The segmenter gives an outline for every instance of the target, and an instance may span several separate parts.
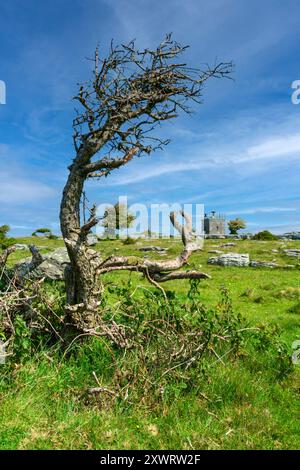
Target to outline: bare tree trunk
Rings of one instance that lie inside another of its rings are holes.
[[[61,204],[60,217],[61,229],[68,252],[70,260],[70,266],[67,267],[65,273],[65,280],[68,309],[72,321],[76,324],[86,328],[91,328],[96,326],[96,320],[95,316],[100,299],[100,295],[102,290],[100,278],[97,271],[97,267],[100,261],[100,257],[97,252],[91,249],[86,242],[86,238],[88,231],[82,229],[80,222],[80,201],[83,189],[84,181],[84,177],[71,165],[68,180],[64,189]]]

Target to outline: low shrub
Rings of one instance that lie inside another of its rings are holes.
[[[57,282],[31,283],[23,287],[21,298],[27,302],[20,303],[20,297],[15,298],[13,294],[0,302],[0,335],[3,340],[9,340],[11,354],[6,367],[28,361],[40,353],[47,354],[54,348],[58,355],[76,362],[89,347],[96,354],[97,345],[111,358],[103,376],[111,390],[110,399],[105,398],[107,406],[118,401],[127,405],[142,402],[148,407],[154,406],[162,400],[170,403],[180,395],[184,396],[190,390],[201,392],[203,385],[210,378],[213,368],[241,362],[250,371],[263,371],[277,380],[283,380],[292,368],[287,348],[280,338],[280,332],[265,325],[253,328],[246,319],[234,310],[227,290],[222,288],[219,301],[212,307],[207,307],[202,301],[199,280],[191,280],[189,290],[186,294],[142,288],[132,289],[131,282],[121,287],[109,284],[102,300],[100,318],[105,327],[91,333],[92,338],[66,328],[64,309],[65,297],[62,284]],[[88,395],[88,402],[104,404],[97,392]]]
[[[12,245],[16,243],[16,241],[15,239],[11,237],[7,237],[7,234],[10,230],[10,226],[6,225],[2,225],[1,227],[0,225],[0,249],[5,249]]]
[[[278,240],[278,237],[267,230],[259,232],[252,237],[253,240],[264,240],[262,241]]]
[[[123,240],[123,244],[126,245],[131,245],[136,244],[137,240],[136,238],[128,237],[127,238]]]

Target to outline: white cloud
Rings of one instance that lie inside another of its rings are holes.
[[[250,147],[247,152],[247,156],[239,161],[264,159],[267,158],[273,158],[283,156],[290,154],[299,153],[300,157],[300,134],[293,134],[291,135],[286,135],[280,138],[271,138]]]
[[[31,227],[26,225],[21,225],[11,224],[10,227],[12,229],[19,229],[30,230]]]
[[[288,134],[279,138],[268,136],[261,138],[256,142],[241,143],[241,142],[234,140],[231,148],[227,143],[223,143],[222,149],[222,141],[215,152],[211,147],[206,148],[198,144],[186,146],[186,150],[185,161],[174,160],[164,164],[159,165],[157,161],[151,165],[135,165],[126,167],[126,171],[113,176],[104,182],[108,186],[127,185],[136,183],[153,178],[176,173],[185,173],[189,172],[200,171],[206,168],[230,168],[233,172],[235,168],[242,169],[244,173],[259,170],[264,170],[263,162],[265,161],[270,169],[270,166],[280,163],[288,154],[291,158],[300,160],[300,136],[297,134]],[[252,163],[259,162],[260,167],[249,166],[245,166],[246,162]],[[164,155],[168,156],[168,152]],[[187,158],[189,154],[191,158]]]
[[[16,204],[20,204],[40,201],[42,199],[53,197],[56,193],[54,189],[40,182],[25,177],[23,178],[14,174],[6,173],[1,173],[0,180],[0,202],[7,205],[11,206]]]
[[[295,207],[257,207],[255,208],[243,209],[231,211],[226,211],[227,216],[228,215],[236,215],[240,214],[243,215],[247,215],[263,213],[269,213],[286,212],[290,212],[299,210]]]
[[[120,178],[116,177],[114,179],[108,180],[106,184],[109,186],[127,185],[137,183],[151,178],[158,177],[169,174],[184,172],[195,170],[199,170],[212,164],[209,162],[200,162],[195,161],[185,162],[182,163],[174,161],[174,163],[170,163],[162,165],[150,167],[151,168],[144,168],[137,174],[136,169],[128,174],[122,175]]]

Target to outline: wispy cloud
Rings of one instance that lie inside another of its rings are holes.
[[[268,138],[264,141],[248,148],[247,155],[239,160],[240,162],[247,161],[263,159],[274,159],[279,157],[283,157],[290,154],[297,154],[300,160],[300,136],[297,132],[297,134],[285,135],[279,138],[278,137]]]
[[[0,185],[1,189],[0,194],[0,203],[9,205],[11,207],[17,204],[36,203],[42,200],[55,197],[56,193],[55,189],[33,179],[25,178],[9,173],[2,173],[0,177]]]
[[[227,211],[226,214],[229,215],[238,215],[238,214],[242,215],[261,214],[285,212],[293,212],[298,210],[300,210],[295,207],[254,207],[256,208],[252,208]]]
[[[236,140],[229,146],[226,141],[223,150],[221,142],[216,151],[213,151],[210,144],[206,147],[199,144],[186,146],[186,153],[184,161],[175,160],[174,162],[162,163],[155,162],[152,166],[148,164],[136,166],[134,164],[130,172],[130,165],[127,170],[120,174],[114,175],[104,183],[108,186],[123,185],[129,185],[141,182],[146,180],[176,173],[191,173],[211,168],[220,170],[223,168],[231,168],[232,172],[237,167],[243,167],[244,174],[247,170],[251,172],[259,168],[262,172],[266,167],[259,165],[261,167],[245,166],[246,163],[261,163],[266,162],[269,169],[274,165],[284,161],[284,158],[287,156],[300,161],[300,136],[297,134],[288,134],[279,138],[273,137],[268,135],[254,143],[251,135],[249,138],[252,142],[247,145]],[[187,158],[189,154],[193,154],[193,157]]]

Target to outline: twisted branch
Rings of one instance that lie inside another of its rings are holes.
[[[5,266],[8,258],[10,254],[14,252],[16,249],[17,248],[13,245],[4,250],[0,255],[0,270],[2,270]]]
[[[99,274],[110,273],[108,272],[127,270],[144,274],[147,279],[154,283],[177,279],[207,279],[211,277],[208,274],[196,271],[176,271],[187,264],[189,258],[193,252],[201,249],[200,242],[196,237],[192,230],[192,220],[189,214],[182,211],[180,213],[185,221],[185,225],[180,224],[174,211],[170,215],[170,219],[173,225],[181,235],[182,241],[184,248],[180,255],[176,259],[160,261],[158,260],[141,259],[130,257],[118,257],[112,256],[101,262],[99,266]]]

